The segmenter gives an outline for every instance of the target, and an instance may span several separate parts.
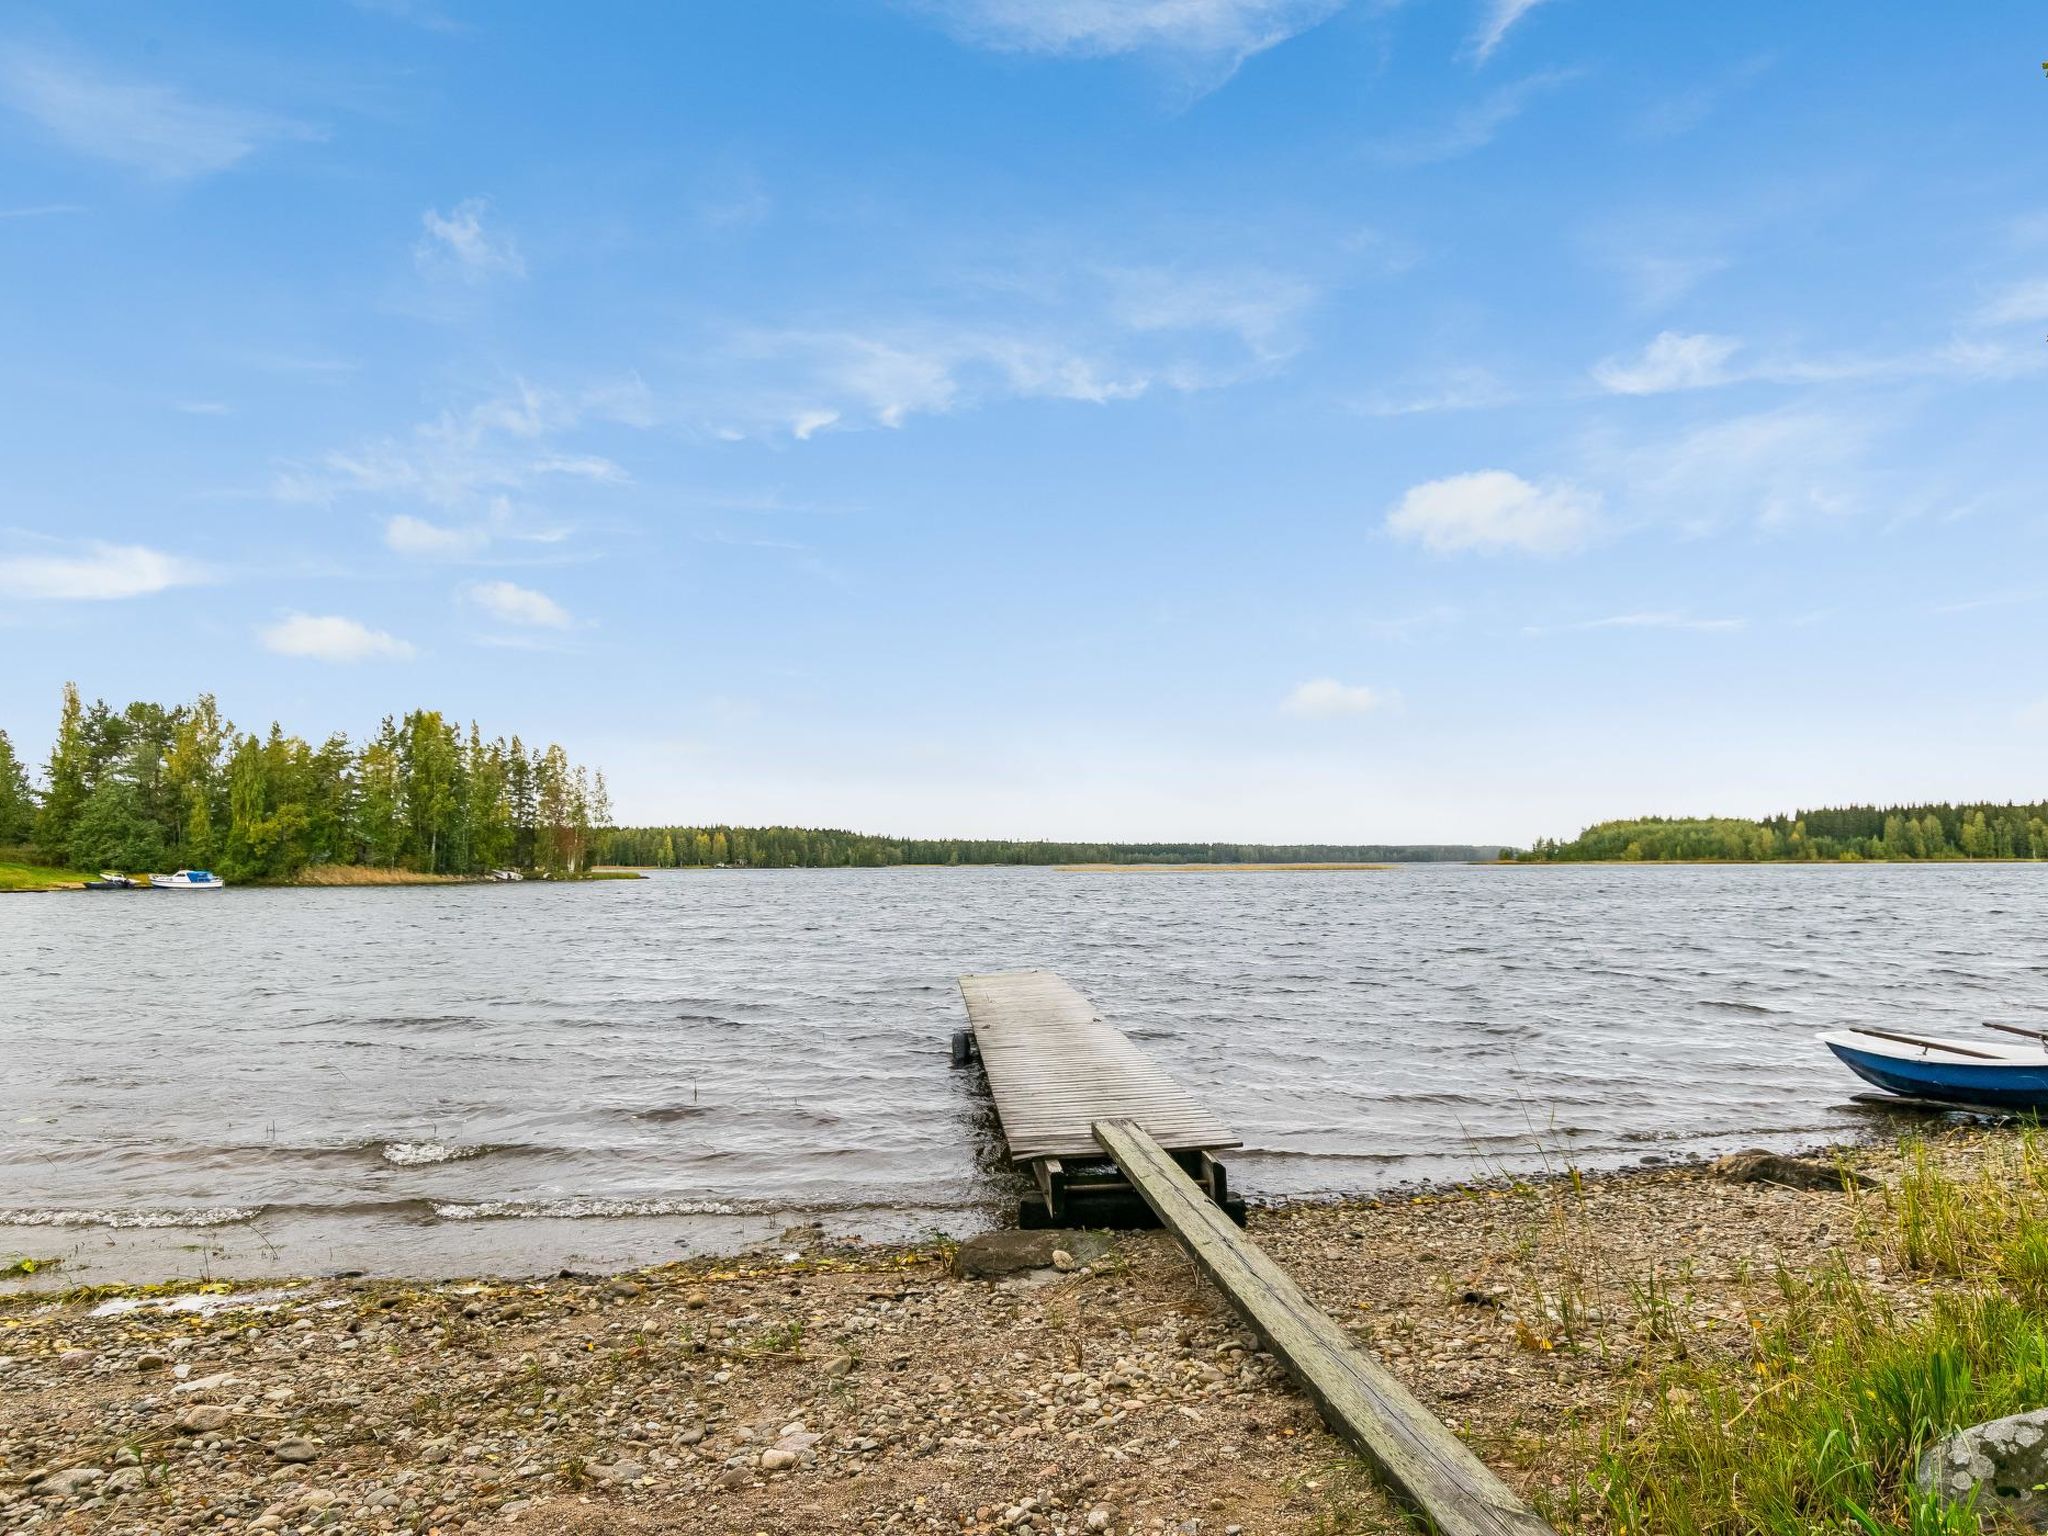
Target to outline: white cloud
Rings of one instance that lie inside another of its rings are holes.
[[[501,580],[471,584],[463,589],[463,595],[466,600],[502,622],[525,626],[561,629],[572,628],[573,621],[567,611],[544,593]]]
[[[1481,101],[1460,111],[1440,128],[1379,140],[1370,149],[1384,163],[1400,166],[1415,166],[1437,163],[1472,153],[1490,144],[1503,128],[1521,115],[1540,95],[1579,78],[1580,70],[1561,70],[1536,74],[1492,92]]]
[[[1652,340],[1638,359],[1611,357],[1595,365],[1592,371],[1597,382],[1610,393],[1641,395],[1717,386],[1732,381],[1725,365],[1741,344],[1733,338],[1722,336],[1663,331]]]
[[[471,556],[481,552],[490,543],[490,532],[484,527],[446,527],[406,514],[399,514],[388,519],[385,525],[385,544],[396,552],[412,556],[446,558]]]
[[[936,16],[957,38],[975,45],[1000,50],[1076,56],[1105,56],[1149,51],[1221,59],[1233,68],[1245,59],[1313,27],[1342,7],[1346,0],[921,0],[918,8]]]
[[[1386,706],[1391,700],[1389,695],[1366,686],[1345,684],[1330,677],[1303,682],[1292,689],[1280,705],[1283,712],[1306,717],[1324,718],[1364,714]]]
[[[1538,554],[1557,554],[1579,545],[1589,535],[1600,503],[1597,494],[1562,482],[1539,487],[1510,472],[1492,470],[1445,477],[1411,487],[1385,518],[1388,531],[1437,553],[1516,550]]]
[[[2048,277],[2009,285],[1979,309],[1975,318],[1979,324],[1991,326],[2020,323],[2040,323],[2048,320]]]
[[[116,80],[43,54],[12,46],[0,51],[0,102],[35,121],[50,137],[75,152],[113,162],[170,181],[225,171],[267,143],[286,138],[311,138],[319,136],[304,125],[266,113],[196,101],[165,85]]]
[[[414,646],[383,631],[373,629],[355,620],[339,616],[320,616],[295,613],[259,632],[264,646],[276,654],[335,662],[351,662],[376,659],[405,660],[415,655]]]
[[[430,208],[421,215],[425,236],[414,248],[415,263],[421,271],[433,275],[454,275],[473,282],[497,274],[525,276],[525,261],[512,237],[487,231],[483,221],[489,206],[487,199],[469,198],[455,205],[446,215]]]
[[[0,595],[39,600],[109,600],[136,597],[206,580],[204,568],[188,560],[147,547],[92,541],[78,554],[34,554],[0,555]]]
[[[1476,62],[1484,63],[1499,47],[1513,28],[1543,0],[1488,0],[1487,7],[1471,40],[1471,50]]]

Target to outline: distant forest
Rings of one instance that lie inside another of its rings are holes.
[[[312,864],[355,864],[463,876],[507,866],[567,874],[586,865],[593,829],[611,816],[604,778],[570,762],[560,746],[526,748],[518,736],[485,740],[473,722],[465,733],[436,710],[385,718],[375,734],[357,745],[336,733],[316,747],[272,724],[267,733],[243,732],[223,718],[211,694],[174,707],[138,701],[117,712],[102,701],[84,707],[75,685],[66,685],[55,742],[36,786],[6,733],[0,730],[0,851],[25,845],[41,862],[89,871],[105,868],[144,872],[175,867],[211,868],[233,881],[288,881]]]
[[[1932,804],[1878,808],[1857,806],[1811,810],[1754,821],[1725,818],[1653,818],[1604,822],[1588,828],[1569,842],[1539,839],[1526,853],[1502,855],[1526,862],[1628,861],[1792,861],[2048,859],[2048,802],[2028,804]]]
[[[1269,863],[1451,861],[1495,858],[1494,846],[1442,845],[1277,845],[1206,843],[1077,843],[1029,840],[897,839],[838,830],[785,827],[675,826],[602,829],[595,834],[593,862],[658,868],[734,866],[763,868],[874,867],[904,865],[1051,865],[1097,863]]]

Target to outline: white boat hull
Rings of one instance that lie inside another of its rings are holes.
[[[149,880],[150,887],[158,889],[191,890],[219,890],[225,888],[225,882],[219,877],[208,872],[180,871],[172,875],[150,875]],[[201,878],[194,878],[196,873]]]

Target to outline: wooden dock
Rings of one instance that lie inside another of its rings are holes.
[[[954,1037],[956,1066],[980,1058],[1013,1160],[1032,1171],[1040,1196],[1019,1205],[1020,1225],[1130,1225],[1104,1214],[1141,1206],[1163,1225],[1309,1394],[1334,1432],[1346,1439],[1437,1536],[1556,1536],[1442,1423],[1238,1230],[1244,1223],[1243,1202],[1231,1200],[1216,1151],[1241,1145],[1227,1128],[1058,976],[1041,969],[960,977],[972,1031]]]
[[[1319,1408],[1327,1424],[1368,1462],[1395,1494],[1421,1512],[1427,1529],[1445,1536],[1556,1536],[1551,1527],[1533,1512],[1377,1360],[1353,1343],[1343,1328],[1313,1303],[1291,1278],[1229,1222],[1163,1147],[1131,1121],[1105,1120],[1094,1127],[1095,1136],[1195,1263],[1283,1363]]]
[[[1217,1204],[1232,1207],[1225,1171],[1213,1154],[1242,1144],[1225,1125],[1095,1009],[1083,995],[1051,971],[1023,970],[959,978],[972,1030],[972,1051],[955,1050],[955,1061],[979,1055],[1012,1159],[1032,1175],[1040,1197],[1019,1210],[1021,1224],[1064,1224],[1074,1204],[1103,1224],[1129,1224],[1114,1218],[1119,1206],[1143,1219],[1148,1210],[1113,1167],[1087,1168],[1108,1162],[1093,1132],[1097,1120],[1127,1120],[1139,1126],[1182,1166]]]

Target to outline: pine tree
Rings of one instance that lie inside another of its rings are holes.
[[[45,773],[46,786],[34,836],[37,853],[49,864],[63,864],[69,859],[72,834],[88,793],[89,750],[84,731],[84,715],[76,683],[65,683],[58,732]]]
[[[26,769],[17,756],[10,738],[4,730],[0,730],[0,847],[12,848],[27,842],[35,827],[37,803]]]

